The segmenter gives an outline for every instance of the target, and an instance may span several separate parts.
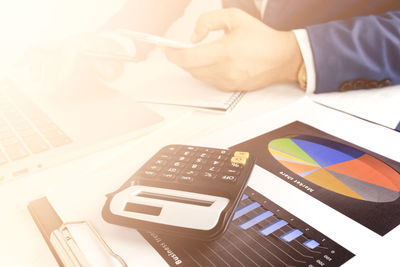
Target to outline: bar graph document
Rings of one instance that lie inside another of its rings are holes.
[[[297,218],[248,186],[238,207],[228,230],[222,238],[212,242],[197,242],[169,237],[149,232],[140,232],[146,239],[160,254],[170,266],[310,266],[339,266],[352,258],[354,254],[341,246],[306,223]]]

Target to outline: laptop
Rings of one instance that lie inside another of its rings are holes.
[[[0,183],[13,180],[17,178],[46,168],[67,161],[122,143],[149,132],[162,121],[164,118],[144,105],[136,102],[121,92],[110,88],[99,82],[89,81],[82,79],[72,81],[57,90],[49,90],[31,82],[22,75],[17,78],[0,79]]]

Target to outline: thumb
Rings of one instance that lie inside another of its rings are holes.
[[[101,79],[105,82],[110,82],[115,80],[119,78],[122,74],[124,70],[124,64],[120,62],[110,61],[104,60],[100,60],[92,63],[95,63],[94,68],[96,72],[96,73],[99,77]]]
[[[200,42],[207,36],[209,32],[217,30],[223,30],[227,31],[231,30],[231,21],[232,21],[230,9],[222,9],[208,12],[201,15],[197,21],[194,31],[190,40],[194,43]]]

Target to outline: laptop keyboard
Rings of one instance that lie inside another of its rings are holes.
[[[0,82],[0,166],[12,161],[17,161],[24,158],[47,151],[53,148],[62,146],[73,142],[56,124],[27,97],[23,93],[16,89],[14,85],[9,82]]]

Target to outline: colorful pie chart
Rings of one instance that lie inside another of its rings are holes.
[[[385,163],[370,155],[352,147],[336,142],[330,140],[308,135],[294,135],[272,140],[268,145],[269,152],[277,161],[288,169],[307,180],[323,188],[348,197],[361,200],[375,202],[392,202],[399,198],[400,194],[400,174],[395,170]]]

